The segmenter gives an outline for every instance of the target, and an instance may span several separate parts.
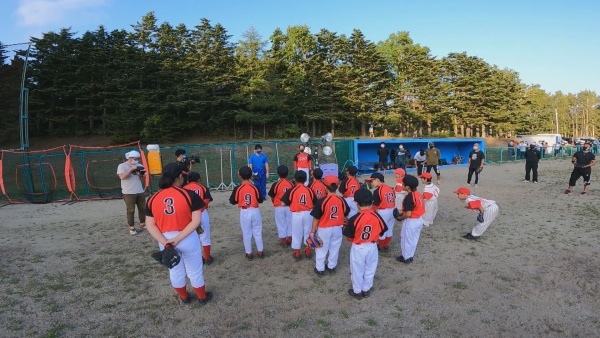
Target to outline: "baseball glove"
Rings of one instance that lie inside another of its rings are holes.
[[[477,168],[476,173],[478,174],[482,172],[483,170],[483,166],[481,166]]]
[[[203,234],[204,232],[203,228],[200,226],[196,229],[197,234]]]
[[[482,213],[479,213],[477,217],[477,221],[480,223],[483,223],[484,222],[484,218]]]
[[[308,237],[307,240],[307,245],[314,249],[316,248],[320,248],[323,246],[323,242],[321,238],[316,235],[318,234],[311,232]]]
[[[252,180],[260,180],[259,174],[257,173],[253,173],[252,178]]]
[[[164,249],[165,250],[155,252],[151,255],[156,261],[170,269],[174,267],[179,264],[181,258],[179,254],[175,248],[171,244],[167,244]]]
[[[396,208],[394,208],[393,211],[393,216],[397,221],[400,218],[401,214],[401,212]]]

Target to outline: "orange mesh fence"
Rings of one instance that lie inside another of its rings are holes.
[[[66,166],[67,160],[66,146],[54,148],[40,151],[33,151],[21,152],[17,151],[3,150],[0,159],[0,188],[4,197],[8,203],[46,203],[54,201],[67,201],[72,200],[72,196],[71,191],[66,183],[65,174],[69,172]]]

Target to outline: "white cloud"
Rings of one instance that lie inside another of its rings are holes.
[[[21,0],[17,9],[18,25],[31,27],[36,26],[42,26],[50,24],[62,24],[66,20],[72,21],[82,17],[105,5],[105,0]]]

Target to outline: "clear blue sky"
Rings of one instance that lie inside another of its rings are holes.
[[[440,58],[451,52],[465,52],[469,55],[481,57],[488,63],[517,71],[525,84],[540,84],[543,89],[551,94],[557,91],[576,93],[589,89],[600,95],[600,1],[596,0],[446,0],[426,0],[422,1],[388,0],[355,1],[321,0],[286,1],[282,0],[177,0],[173,1],[155,0],[1,0],[0,41],[9,44],[28,41],[29,36],[40,37],[42,32],[56,31],[64,27],[72,27],[74,32],[94,31],[101,24],[109,30],[124,28],[128,30],[148,12],[154,11],[160,23],[167,21],[173,25],[182,23],[191,28],[200,22],[200,18],[208,18],[212,24],[220,23],[226,28],[235,43],[250,26],[254,26],[266,40],[277,27],[285,31],[288,26],[308,25],[314,34],[323,28],[348,36],[354,28],[359,28],[370,41],[377,42],[385,39],[393,32],[408,31],[414,42],[430,48],[433,55]]]

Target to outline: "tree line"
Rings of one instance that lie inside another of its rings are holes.
[[[394,136],[411,137],[415,129],[421,136],[508,137],[517,133],[555,132],[558,121],[559,132],[567,136],[593,135],[600,124],[599,96],[594,92],[548,94],[537,85],[524,85],[516,71],[491,65],[481,58],[464,53],[450,53],[440,59],[432,55],[430,49],[414,42],[407,32],[392,33],[386,40],[375,43],[368,40],[358,28],[348,36],[323,29],[313,34],[307,26],[290,26],[286,30],[276,29],[266,41],[253,27],[244,33],[241,40],[234,42],[223,26],[202,18],[194,28],[159,21],[151,11],[129,29],[108,31],[102,26],[79,36],[69,28],[43,34],[42,38],[31,38],[31,49],[26,79],[29,96],[30,134],[34,136],[109,135],[115,144],[137,140],[152,142],[169,142],[185,135],[225,136],[239,139],[296,137],[304,130],[317,136],[331,130],[337,136],[366,135],[369,124]],[[0,117],[0,141],[6,141],[18,135],[19,88],[25,50],[19,50],[9,62],[9,49],[0,43]]]

